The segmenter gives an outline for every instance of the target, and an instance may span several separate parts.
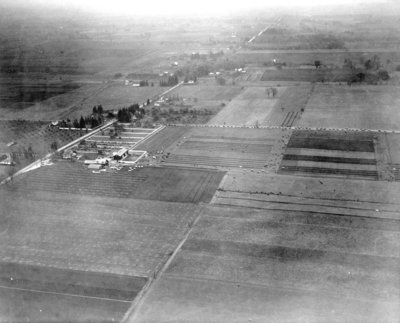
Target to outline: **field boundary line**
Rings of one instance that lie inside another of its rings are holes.
[[[109,298],[106,298],[91,296],[80,295],[67,293],[61,293],[57,292],[43,291],[32,289],[27,289],[23,288],[13,287],[4,286],[0,285],[0,289],[7,289],[14,290],[31,292],[48,294],[66,296],[73,297],[88,298],[93,299],[110,301],[121,302],[129,303],[132,301],[121,300]]]
[[[199,208],[194,212],[197,212],[197,215],[188,225],[189,228],[180,242],[175,249],[172,254],[158,272],[154,272],[154,275],[150,277],[147,283],[139,293],[138,293],[131,306],[125,314],[120,323],[127,323],[135,320],[138,314],[141,307],[145,301],[147,296],[151,291],[156,284],[161,278],[183,245],[187,240],[193,229],[203,213],[204,205],[199,204]]]
[[[295,212],[307,213],[318,214],[324,214],[336,216],[342,216],[362,218],[376,219],[383,220],[390,220],[399,221],[399,218],[384,217],[380,217],[364,215],[352,215],[340,213],[322,211],[300,210],[294,210],[281,208],[277,208],[272,206],[271,208],[266,207],[256,206],[233,204],[223,203],[220,202],[213,204],[213,206],[222,207],[241,208],[245,208],[257,210],[286,211]]]
[[[270,285],[264,284],[247,282],[242,280],[235,281],[231,280],[219,279],[203,276],[191,276],[172,274],[166,274],[166,277],[168,277],[180,280],[191,281],[216,282],[227,285],[237,285],[250,287],[260,289],[268,289],[288,291],[302,292],[306,292],[315,294],[320,295],[325,295],[325,297],[333,298],[341,298],[344,296],[342,294],[334,293],[327,289],[322,291],[313,289],[299,287],[299,288],[283,286]],[[355,297],[346,297],[346,298],[354,301],[363,302],[374,303],[379,302],[387,304],[391,304],[398,305],[395,301],[392,302],[380,299],[361,298]]]
[[[381,133],[391,133],[400,134],[400,130],[375,129],[348,128],[319,127],[310,127],[288,126],[280,126],[276,125],[276,126],[261,125],[257,126],[251,125],[240,125],[218,124],[185,124],[171,123],[166,126],[184,127],[217,128],[237,128],[260,129],[268,129],[297,130],[320,131],[330,131],[347,132],[362,133],[366,132]]]

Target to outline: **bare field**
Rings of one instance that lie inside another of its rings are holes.
[[[400,103],[400,96],[397,88],[390,86],[357,86],[321,85],[316,85],[312,95],[307,105],[299,126],[306,127],[354,128],[365,129],[399,130],[400,119],[399,118],[398,107]]]

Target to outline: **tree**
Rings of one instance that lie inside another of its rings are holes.
[[[272,96],[275,97],[278,92],[276,88],[271,88]]]
[[[226,79],[222,77],[220,77],[216,78],[216,80],[218,85],[222,85],[222,86],[226,84]]]
[[[369,58],[364,64],[366,70],[372,69],[372,62]]]
[[[58,148],[58,146],[57,141],[54,141],[52,142],[50,147],[52,151],[56,151]]]
[[[79,122],[79,128],[83,129],[84,128],[86,127],[86,124],[84,119],[82,115]]]
[[[97,114],[98,112],[98,110],[96,106],[94,106],[92,112],[93,114]]]
[[[314,64],[317,69],[320,67],[321,67],[321,61],[319,60],[315,60]]]
[[[388,72],[385,70],[380,70],[378,73],[379,78],[384,81],[390,80],[388,79],[390,78]]]
[[[79,128],[80,126],[79,121],[75,118],[73,122],[73,127],[75,128]]]

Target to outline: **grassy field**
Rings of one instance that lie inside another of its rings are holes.
[[[352,128],[369,129],[399,130],[399,117],[398,108],[400,97],[396,87],[386,86],[357,86],[321,85],[316,85],[312,95],[307,105],[299,126],[310,127]]]
[[[234,99],[212,119],[209,122],[209,124],[246,125],[252,125],[261,124],[266,119],[273,109],[279,98],[285,90],[285,88],[278,88],[278,93],[276,97],[268,96],[265,87],[249,87]]]

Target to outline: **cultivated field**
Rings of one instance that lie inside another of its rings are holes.
[[[193,167],[206,167],[223,169],[232,168],[255,168],[270,171],[277,162],[283,141],[288,135],[281,130],[262,129],[205,127],[194,128],[185,134],[187,136],[170,150],[167,155],[163,160],[164,164],[181,165],[185,165]]]
[[[338,176],[378,179],[377,161],[375,155],[374,136],[377,140],[377,136],[372,133],[347,133],[336,131],[294,131],[289,141],[278,172],[283,173],[305,174],[323,176]]]
[[[362,86],[316,85],[312,95],[307,105],[299,126],[308,127],[354,128],[365,129],[399,130],[400,119],[399,118],[398,108],[400,101],[400,96],[396,87],[388,86]]]
[[[108,170],[99,174],[94,174],[81,163],[60,161],[50,166],[42,167],[18,178],[12,185],[6,187],[11,192],[38,190],[70,194],[79,193],[85,195],[111,197],[116,197],[151,200],[181,202],[192,203],[207,202],[211,199],[223,176],[223,172],[200,169],[156,168],[148,167],[130,171],[126,168],[119,170]]]

